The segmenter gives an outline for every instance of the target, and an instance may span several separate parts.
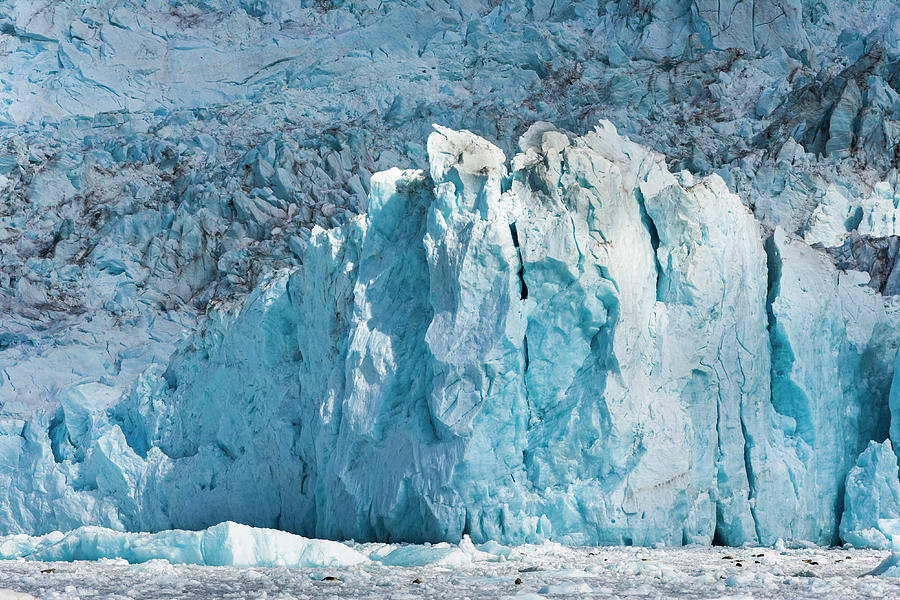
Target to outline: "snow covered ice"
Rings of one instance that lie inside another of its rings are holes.
[[[184,575],[194,567],[164,567],[153,558],[199,566],[345,569],[354,574],[418,568],[475,570],[509,557],[512,546],[586,561],[586,557],[554,545],[691,546],[698,556],[714,555],[706,546],[841,545],[886,551],[894,546],[892,519],[900,518],[900,376],[895,377],[900,334],[897,146],[900,141],[900,7],[889,1],[629,2],[164,2],[0,2],[0,536],[3,556],[39,560],[128,559]],[[535,581],[528,594],[615,594],[618,587],[564,578]],[[720,573],[725,586],[781,586],[772,570]],[[100,579],[133,567],[97,565]],[[866,581],[844,590],[863,595]]]

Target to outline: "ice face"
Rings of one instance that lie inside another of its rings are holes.
[[[838,502],[842,482],[856,455],[869,440],[884,436],[884,405],[878,406],[871,398],[884,398],[885,380],[876,373],[890,371],[885,359],[891,352],[881,344],[879,329],[889,320],[880,301],[865,286],[867,274],[836,271],[828,260],[798,240],[789,240],[777,229],[768,246],[771,282],[769,310],[770,320],[772,403],[786,437],[783,444],[791,445],[799,464],[789,480],[796,486],[799,512],[793,519],[792,529],[800,539],[837,541]]]
[[[886,468],[851,467],[870,440],[887,436],[888,393],[899,329],[865,273],[840,271],[819,251],[779,229],[766,238],[753,215],[718,177],[669,172],[663,157],[621,136],[610,122],[603,123],[580,138],[542,122],[527,130],[509,167],[500,148],[467,131],[436,127],[427,142],[430,172],[393,169],[372,175],[367,212],[329,230],[315,226],[301,245],[303,265],[271,273],[235,308],[212,311],[199,332],[184,340],[165,368],[147,369],[120,400],[101,384],[77,384],[61,390],[60,409],[5,422],[0,442],[0,472],[6,492],[0,526],[4,532],[40,533],[96,525],[124,531],[199,530],[227,520],[321,537],[364,540],[537,542],[551,540],[572,544],[774,543],[777,539],[837,542],[841,494],[848,471],[844,521],[851,533],[882,514],[858,492]],[[108,538],[119,553],[133,540],[124,534]]]
[[[0,310],[0,532],[40,533],[92,525],[123,531],[201,529],[229,520],[325,537],[420,541],[460,539],[581,543],[773,543],[776,539],[885,544],[877,519],[889,515],[895,479],[885,441],[898,445],[900,383],[892,382],[898,343],[898,172],[897,3],[772,0],[597,2],[219,2],[37,1],[8,3],[0,16]]]
[[[2,18],[4,87],[0,92],[0,191],[3,195],[3,306],[1,400],[4,412],[26,417],[35,405],[57,406],[57,391],[80,380],[99,381],[121,393],[150,363],[166,363],[184,329],[194,331],[211,303],[242,301],[269,271],[298,266],[312,224],[331,229],[365,210],[371,174],[395,166],[425,166],[425,141],[433,121],[477,132],[511,155],[521,132],[541,118],[582,134],[603,117],[649,148],[665,153],[674,170],[719,174],[765,224],[825,245],[840,245],[857,226],[867,242],[849,247],[851,269],[871,260],[868,244],[892,232],[893,199],[882,195],[869,207],[876,181],[894,188],[894,150],[900,134],[894,66],[898,45],[896,2],[756,1],[751,10],[741,2],[647,0],[637,8],[628,2],[505,2],[489,7],[470,2],[154,2],[134,4],[99,0],[86,9],[79,1],[6,2]],[[871,270],[892,271],[896,247],[884,251]],[[854,165],[839,169],[850,153]]]

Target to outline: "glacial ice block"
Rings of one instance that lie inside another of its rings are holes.
[[[201,531],[170,530],[157,533],[126,533],[93,526],[82,527],[65,534],[56,532],[36,537],[17,535],[0,538],[0,559],[6,560],[23,558],[28,560],[55,561],[94,560],[120,558],[134,564],[156,559],[164,559],[174,563],[216,566],[251,567],[345,567],[367,562],[367,558],[355,550],[338,542],[310,539],[277,530],[253,528],[232,522],[225,522]]]
[[[897,462],[890,440],[881,443],[871,442],[847,476],[844,497],[844,510],[840,525],[840,534],[843,541],[858,547],[867,547],[883,549],[891,548],[890,532],[884,531],[879,527],[882,519],[900,519],[900,481]]]
[[[885,438],[887,383],[886,374],[891,372],[890,359],[896,348],[896,329],[881,300],[865,285],[869,278],[865,273],[838,271],[827,258],[799,240],[790,238],[778,228],[766,244],[769,257],[769,334],[772,351],[771,367],[772,405],[777,414],[774,434],[783,439],[771,451],[783,454],[791,468],[783,490],[771,486],[765,511],[757,506],[760,530],[770,532],[769,541],[781,530],[778,537],[809,540],[821,543],[836,543],[839,538],[838,526],[841,485],[858,455],[872,439]],[[796,502],[795,508],[788,507],[788,502]]]
[[[701,369],[702,357],[689,355],[673,364],[655,368],[673,315],[659,299],[659,254],[682,243],[678,240],[659,237],[649,207],[678,182],[666,169],[661,157],[621,138],[608,122],[575,141],[558,131],[534,128],[524,138],[533,140],[514,161],[513,193],[522,207],[515,224],[522,259],[523,291],[527,289],[526,392],[532,418],[525,463],[534,489],[543,489],[542,503],[555,534],[574,540],[645,544],[658,539],[674,545],[686,541],[711,542],[716,526],[715,438],[707,435],[715,429],[716,405],[679,397],[693,369]],[[741,500],[736,500],[744,525],[737,535],[744,540],[753,533],[746,482]],[[691,205],[682,211],[659,207],[658,214],[671,214],[671,225],[694,216]],[[573,502],[587,510],[566,514]],[[700,318],[685,329],[696,331]]]
[[[874,569],[865,575],[879,576],[890,578],[900,578],[900,519],[883,519],[878,522],[878,528],[885,533],[890,540],[891,553]]]

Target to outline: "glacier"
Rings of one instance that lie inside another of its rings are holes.
[[[184,341],[165,368],[150,368],[120,400],[97,383],[79,383],[61,389],[57,412],[37,412],[0,439],[6,490],[3,530],[17,533],[71,529],[89,523],[127,531],[204,528],[227,519],[332,539],[428,541],[463,539],[523,544],[552,540],[573,544],[773,543],[780,538],[831,544],[838,541],[843,482],[858,452],[878,433],[878,408],[866,401],[891,382],[867,374],[891,372],[888,348],[898,345],[896,319],[868,284],[868,274],[838,271],[824,255],[778,229],[764,243],[759,223],[717,175],[670,174],[662,157],[619,135],[610,122],[579,138],[541,122],[528,129],[509,169],[503,151],[472,133],[437,127],[428,140],[430,172],[394,169],[373,175],[367,212],[336,228],[312,227],[301,267],[274,272],[235,309],[211,313],[198,332]]]
[[[672,2],[332,2],[1,2],[0,7],[0,412],[0,534],[36,536],[103,526],[122,545],[135,532],[203,531],[226,521],[320,538],[391,542],[560,543],[575,545],[842,543],[887,549],[892,535],[880,525],[900,516],[896,448],[900,440],[900,383],[894,375],[900,336],[897,146],[900,130],[898,6],[887,1]]]

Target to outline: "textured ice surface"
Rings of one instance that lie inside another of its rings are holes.
[[[278,530],[251,527],[233,522],[224,522],[201,531],[169,530],[153,533],[122,532],[94,526],[85,526],[66,533],[54,532],[41,536],[18,534],[0,537],[0,560],[57,561],[57,562],[119,560],[134,564],[157,560],[163,560],[173,564],[240,567],[341,568],[357,565],[373,560],[386,566],[407,567],[435,566],[453,568],[465,567],[477,561],[502,561],[511,553],[509,548],[495,543],[478,550],[467,536],[457,544],[444,543],[394,546],[385,544],[349,545],[333,541],[306,538]]]
[[[879,530],[890,540],[891,553],[874,569],[867,574],[889,578],[900,578],[900,520],[895,517],[882,519],[878,521]]]
[[[900,292],[896,151],[900,130],[898,5],[891,1],[623,2],[195,2],[5,2],[0,21],[0,532],[38,534],[90,525],[121,531],[199,530],[227,520],[314,536],[398,541],[449,540],[636,544],[838,542],[856,532],[877,531],[896,486],[886,444],[859,456],[872,443],[897,442],[898,383],[890,393],[898,342],[896,295]]]
[[[518,0],[491,5],[474,2],[174,2],[4,0],[0,18],[0,139],[1,245],[0,399],[3,413],[27,417],[35,406],[56,407],[59,389],[87,378],[122,392],[151,363],[166,363],[183,330],[195,330],[208,309],[243,299],[269,272],[298,265],[313,223],[328,229],[365,210],[371,173],[395,167],[424,167],[426,138],[433,122],[477,132],[512,155],[520,134],[540,119],[583,134],[604,117],[642,144],[666,154],[674,172],[718,173],[765,225],[829,245],[841,245],[858,226],[866,239],[845,248],[847,263],[876,273],[870,285],[894,294],[899,284],[885,281],[895,265],[896,248],[880,250],[874,262],[870,248],[894,230],[882,188],[895,185],[894,148],[900,136],[895,69],[900,40],[894,27],[899,7],[888,0],[816,3],[776,0],[755,3],[655,0],[641,4]]]
[[[0,599],[5,600],[35,600],[35,597],[29,594],[21,592],[16,591],[11,589],[4,588],[0,590]]]

